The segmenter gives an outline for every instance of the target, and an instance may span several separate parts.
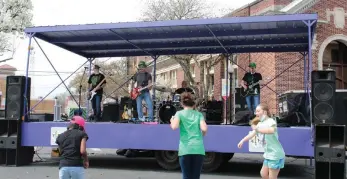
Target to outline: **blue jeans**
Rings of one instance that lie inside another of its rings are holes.
[[[100,95],[95,95],[93,99],[92,100],[92,106],[94,114],[95,120],[100,120],[101,118],[101,104],[102,96]]]
[[[62,167],[61,169],[60,167],[59,174],[59,179],[84,179],[85,177],[85,169],[82,167]]]
[[[246,101],[248,109],[254,114],[256,108],[260,103],[260,96],[258,95],[252,95],[250,96],[246,96]]]
[[[153,105],[151,97],[150,92],[146,91],[147,92],[143,92],[136,98],[137,110],[138,114],[138,118],[141,120],[143,120],[143,116],[142,101],[145,100],[146,105],[147,103],[148,112],[148,116],[150,121],[153,121]]]
[[[191,154],[193,155],[184,155],[179,157],[179,161],[181,168],[183,176],[183,179],[200,179],[200,176],[203,164],[204,158],[204,156],[202,155],[195,155]]]

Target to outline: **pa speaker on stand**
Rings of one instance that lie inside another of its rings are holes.
[[[336,78],[335,71],[312,71],[311,84],[312,89],[311,93],[312,97],[311,105],[313,122],[315,126],[315,175],[315,179],[345,179],[345,136],[346,130],[345,123],[346,119],[337,116],[335,111],[336,91]]]

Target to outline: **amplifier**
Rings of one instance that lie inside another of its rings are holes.
[[[30,114],[29,118],[29,122],[38,122],[53,121],[54,119],[54,114],[46,113],[33,113],[35,114]]]
[[[307,122],[310,122],[310,108],[309,103],[308,96],[309,95],[305,94],[304,90],[291,90],[293,91],[288,91],[279,95],[279,101],[278,105],[279,111],[279,117],[283,119],[288,118],[293,115],[296,114],[300,116]],[[335,101],[335,109],[336,113],[335,115],[336,121],[339,121],[339,124],[346,124],[347,108],[347,90],[343,89],[338,89],[336,90]],[[309,124],[311,123],[306,123]]]
[[[208,101],[205,105],[202,110],[205,117],[206,123],[209,124],[219,124],[223,123],[223,101]]]
[[[109,104],[104,104],[103,106],[102,121],[105,122],[110,122],[110,121],[114,122],[118,122],[120,119],[120,104],[116,103],[107,103]]]
[[[241,92],[242,88],[235,88],[235,113],[239,111],[244,111],[248,110],[247,107],[248,109],[245,97],[241,96]]]

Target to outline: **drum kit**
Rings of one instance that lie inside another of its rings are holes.
[[[170,123],[170,119],[174,116],[176,112],[183,109],[183,108],[180,102],[180,98],[181,98],[180,94],[174,94],[170,99],[170,95],[166,100],[161,100],[158,98],[154,101],[156,113],[156,117],[163,123]],[[156,86],[154,87],[157,91],[162,92],[167,92],[171,94],[173,93],[172,89],[170,89],[164,86]]]

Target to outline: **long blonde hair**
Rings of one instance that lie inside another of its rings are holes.
[[[269,117],[270,115],[270,111],[268,105],[267,105],[263,103],[261,104],[260,104],[256,107],[259,107],[264,111],[266,112],[266,116]],[[255,118],[251,120],[249,124],[252,125],[257,125],[260,121],[261,119],[259,117],[255,117]]]
[[[265,111],[267,116],[270,117],[271,116],[270,111],[268,105],[267,105],[263,103],[259,104],[258,107],[259,107],[264,111]]]
[[[252,125],[256,125],[260,122],[260,118],[258,117],[256,117],[252,119],[249,124]]]

